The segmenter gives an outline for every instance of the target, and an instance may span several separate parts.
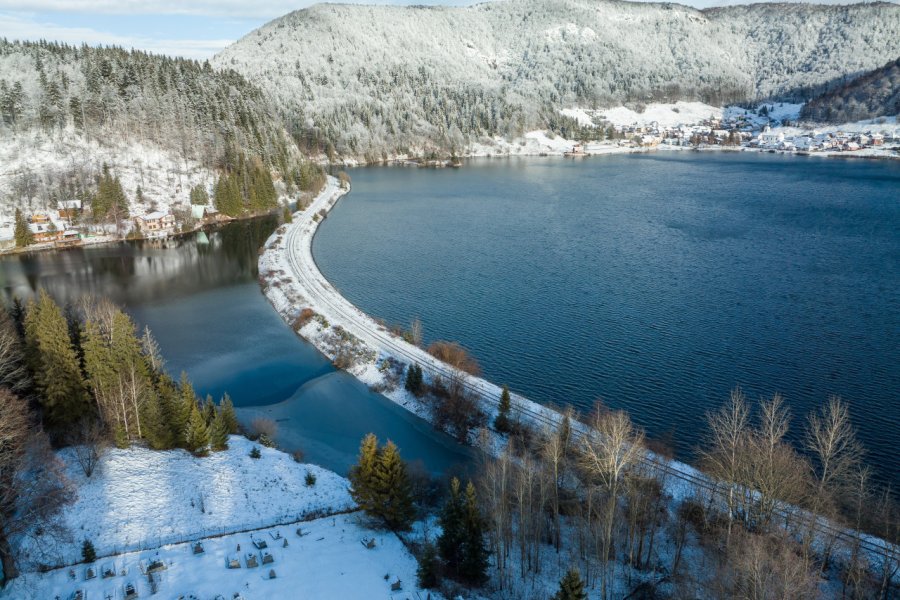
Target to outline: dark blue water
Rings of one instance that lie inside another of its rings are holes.
[[[394,440],[407,460],[423,463],[431,472],[442,473],[470,460],[470,452],[446,436],[433,432],[427,424],[342,371],[337,371],[314,347],[295,336],[262,295],[257,280],[258,250],[277,224],[272,218],[232,223],[213,231],[162,242],[131,242],[0,258],[0,288],[8,301],[14,296],[29,298],[42,286],[61,303],[75,302],[84,295],[105,296],[124,306],[139,324],[149,326],[156,337],[173,378],[186,371],[200,396],[230,394],[244,424],[261,415],[278,421],[277,443],[288,450],[303,449],[308,460],[345,474],[355,459],[361,438],[368,432]]]
[[[782,392],[794,415],[793,439],[798,440],[805,417],[835,393],[847,401],[871,462],[884,481],[900,482],[900,267],[900,161],[851,161],[745,154],[706,155],[657,153],[567,161],[552,159],[474,161],[461,170],[361,169],[352,171],[354,187],[319,229],[313,253],[326,276],[357,306],[389,322],[407,324],[415,317],[422,319],[426,340],[459,340],[481,361],[486,377],[544,403],[570,404],[587,411],[597,400],[625,410],[653,437],[671,436],[680,455],[689,458],[704,430],[706,411],[718,407],[738,384],[751,399]]]

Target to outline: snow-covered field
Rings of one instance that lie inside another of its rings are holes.
[[[180,598],[202,600],[217,598],[269,599],[274,598],[342,599],[407,598],[425,597],[425,593],[416,590],[416,561],[396,536],[387,532],[372,531],[359,524],[359,513],[322,518],[304,523],[206,539],[202,541],[203,552],[195,555],[193,543],[177,544],[98,560],[91,564],[99,574],[86,581],[87,565],[82,564],[41,574],[29,573],[13,581],[0,595],[4,599],[69,599],[76,590],[81,590],[88,600],[121,599],[126,584],[134,585],[139,597]],[[166,568],[154,574],[155,594],[148,577],[142,571],[154,560],[160,560]],[[375,538],[375,549],[366,549],[360,541],[364,538]],[[248,552],[256,556],[258,566],[248,568],[246,560]],[[226,565],[231,558],[239,560],[241,568],[229,569]],[[265,540],[267,548],[257,551],[252,540]],[[263,565],[262,552],[268,552],[275,561]],[[108,566],[115,575],[108,578],[101,576]],[[399,580],[403,590],[392,591],[391,586]],[[269,578],[272,570],[276,578]]]
[[[202,537],[274,525],[352,509],[354,505],[348,493],[348,480],[318,466],[297,463],[286,453],[260,446],[240,436],[231,436],[228,450],[197,458],[182,450],[156,451],[135,447],[127,449],[110,449],[91,478],[86,478],[69,452],[61,454],[67,464],[67,474],[74,484],[77,498],[63,509],[60,522],[64,529],[63,536],[42,535],[24,540],[23,559],[25,570],[32,569],[38,564],[68,564],[80,560],[82,542],[88,538],[100,556],[191,540]],[[315,486],[305,486],[306,472],[312,472],[317,478]],[[261,459],[252,459],[248,454],[253,446],[260,447]]]
[[[672,104],[653,103],[647,105],[645,109],[639,113],[623,106],[602,110],[592,111],[593,115],[600,120],[605,120],[615,126],[647,126],[655,122],[661,127],[676,127],[680,125],[698,124],[707,119],[722,119],[724,109],[699,102],[688,102],[680,101]]]

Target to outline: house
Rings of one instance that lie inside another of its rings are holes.
[[[30,218],[30,223],[32,224],[47,225],[51,222],[51,218],[49,214],[43,211],[36,211]]]
[[[63,200],[58,202],[57,210],[59,218],[71,222],[73,218],[80,214],[82,210],[82,200]]]
[[[170,234],[174,230],[175,222],[174,216],[171,214],[154,211],[143,216],[135,217],[135,224],[143,235],[148,238],[157,237],[164,237]]]
[[[51,223],[50,225],[36,225],[33,223],[27,227],[31,230],[31,235],[34,239],[34,243],[38,244],[42,244],[46,242],[54,242],[62,238],[62,232]]]
[[[884,135],[880,133],[874,133],[871,137],[871,144],[874,146],[878,146],[883,145],[884,141]]]

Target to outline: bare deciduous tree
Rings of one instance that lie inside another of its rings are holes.
[[[596,488],[600,495],[601,503],[597,516],[599,523],[599,539],[598,552],[601,563],[601,598],[608,598],[611,592],[610,588],[612,576],[609,559],[614,558],[616,517],[619,497],[624,490],[626,476],[643,455],[643,433],[635,428],[625,411],[609,411],[598,405],[592,417],[589,430],[581,439],[580,463],[591,488]]]
[[[5,578],[14,578],[18,572],[12,542],[13,538],[24,534],[49,517],[70,497],[69,490],[60,461],[51,450],[46,435],[32,422],[25,402],[8,390],[0,388],[0,560]]]
[[[74,434],[70,437],[69,441],[72,445],[75,456],[86,477],[90,478],[99,464],[109,445],[109,438],[101,423],[95,420],[83,420]]]
[[[24,353],[19,335],[12,320],[6,310],[0,309],[0,386],[5,387],[16,393],[26,390],[30,386],[31,380],[24,359]]]
[[[728,515],[726,546],[729,544],[734,520],[736,519],[741,496],[741,487],[744,482],[744,466],[743,455],[749,434],[749,413],[744,396],[739,387],[731,392],[730,400],[717,411],[707,415],[709,436],[701,453],[701,461],[706,470],[716,479],[728,488],[725,498]]]

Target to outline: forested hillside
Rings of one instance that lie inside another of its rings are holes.
[[[205,188],[210,195],[218,173],[242,170],[247,164],[289,176],[299,183],[302,157],[267,96],[235,71],[213,69],[210,64],[116,48],[75,47],[52,43],[11,42],[0,40],[0,196],[6,213],[12,204],[28,208],[55,207],[55,199],[91,195],[106,164],[122,181],[130,201],[146,206],[165,208],[173,198],[186,204],[192,187]]]
[[[900,57],[875,70],[850,81],[839,88],[828,92],[809,101],[803,108],[800,116],[805,119],[820,122],[842,123],[885,116],[897,116],[900,112]]]
[[[601,0],[512,0],[459,8],[320,5],[286,15],[258,29],[219,54],[213,61],[216,66],[235,69],[265,88],[290,119],[295,135],[311,149],[378,158],[413,148],[427,151],[430,146],[457,151],[481,136],[515,137],[528,130],[545,127],[558,109],[572,106],[602,107],[655,100],[701,100],[714,105],[761,99],[803,100],[824,89],[827,83],[880,66],[885,57],[900,54],[900,6],[882,3],[844,6],[793,4],[757,4],[700,11],[680,5],[635,3]]]

